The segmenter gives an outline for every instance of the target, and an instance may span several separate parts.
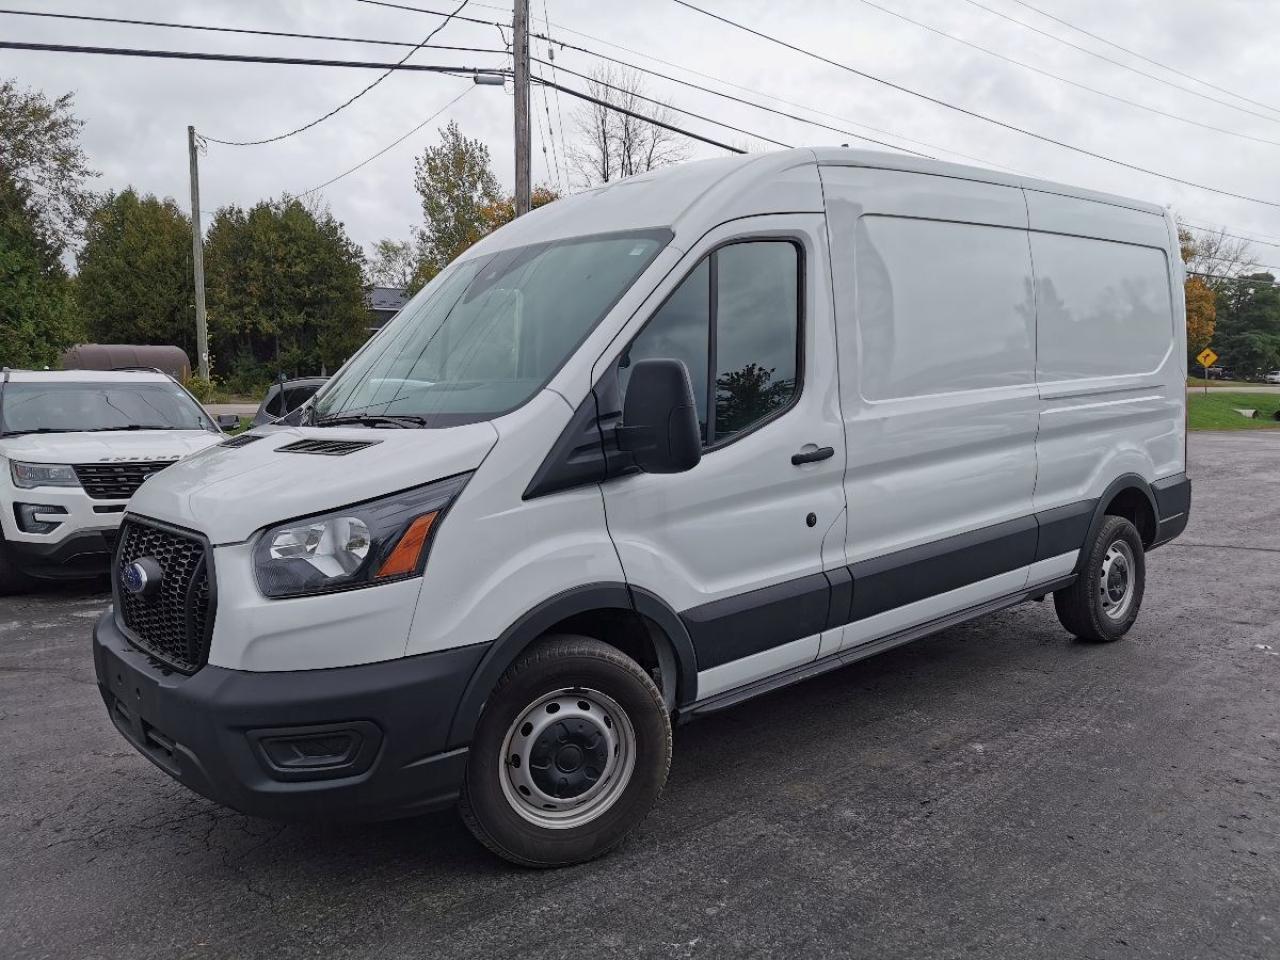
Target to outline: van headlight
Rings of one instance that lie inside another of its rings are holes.
[[[51,464],[11,461],[11,475],[15,486],[24,489],[53,486],[64,487],[77,487],[81,485],[72,466],[67,464]]]
[[[422,574],[433,535],[443,516],[471,475],[465,474],[330,512],[283,523],[261,532],[254,549],[255,576],[263,595],[274,598],[291,597],[369,586]]]

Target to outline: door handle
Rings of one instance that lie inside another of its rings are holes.
[[[803,464],[817,462],[833,457],[835,452],[833,447],[827,446],[801,452],[792,455],[791,459],[791,463],[798,466]]]

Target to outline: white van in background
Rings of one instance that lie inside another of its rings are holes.
[[[1085,641],[1116,640],[1133,625],[1143,597],[1145,555],[1186,526],[1184,278],[1174,224],[1157,206],[983,170],[893,155],[824,148],[693,163],[627,179],[543,207],[484,239],[427,286],[314,397],[299,426],[240,436],[164,471],[131,501],[116,560],[116,608],[95,627],[96,674],[112,720],[141,753],[194,790],[249,813],[279,818],[403,816],[459,802],[468,826],[493,851],[518,863],[547,866],[583,861],[613,848],[653,805],[667,777],[673,725],[1002,607],[1052,594],[1062,624]]]
[[[107,372],[80,370],[55,371],[4,370],[0,375],[0,595],[28,590],[35,579],[65,579],[100,575],[108,570],[116,534],[129,499],[147,477],[187,455],[223,440],[223,434],[194,398],[171,377],[156,371],[138,370]]]

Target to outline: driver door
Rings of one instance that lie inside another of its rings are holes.
[[[713,230],[685,259],[686,266],[655,293],[653,309],[632,319],[625,347],[602,360],[597,378],[614,362],[624,394],[629,365],[640,358],[680,358],[690,372],[704,444],[702,461],[690,471],[668,475],[632,474],[602,484],[609,529],[630,586],[653,593],[679,613],[693,639],[698,665],[698,698],[706,698],[814,659],[839,631],[828,630],[831,583],[843,569],[845,529],[844,436],[838,401],[835,340],[823,216],[815,214],[752,218]]]

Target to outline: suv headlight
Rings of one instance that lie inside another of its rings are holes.
[[[260,535],[254,549],[255,576],[260,589],[267,598],[293,597],[367,586],[421,575],[434,531],[471,474],[466,474],[323,514],[293,520],[268,529]]]
[[[50,486],[69,487],[79,487],[80,483],[76,476],[73,466],[66,464],[48,464],[11,461],[11,475],[15,486],[25,489]]]

